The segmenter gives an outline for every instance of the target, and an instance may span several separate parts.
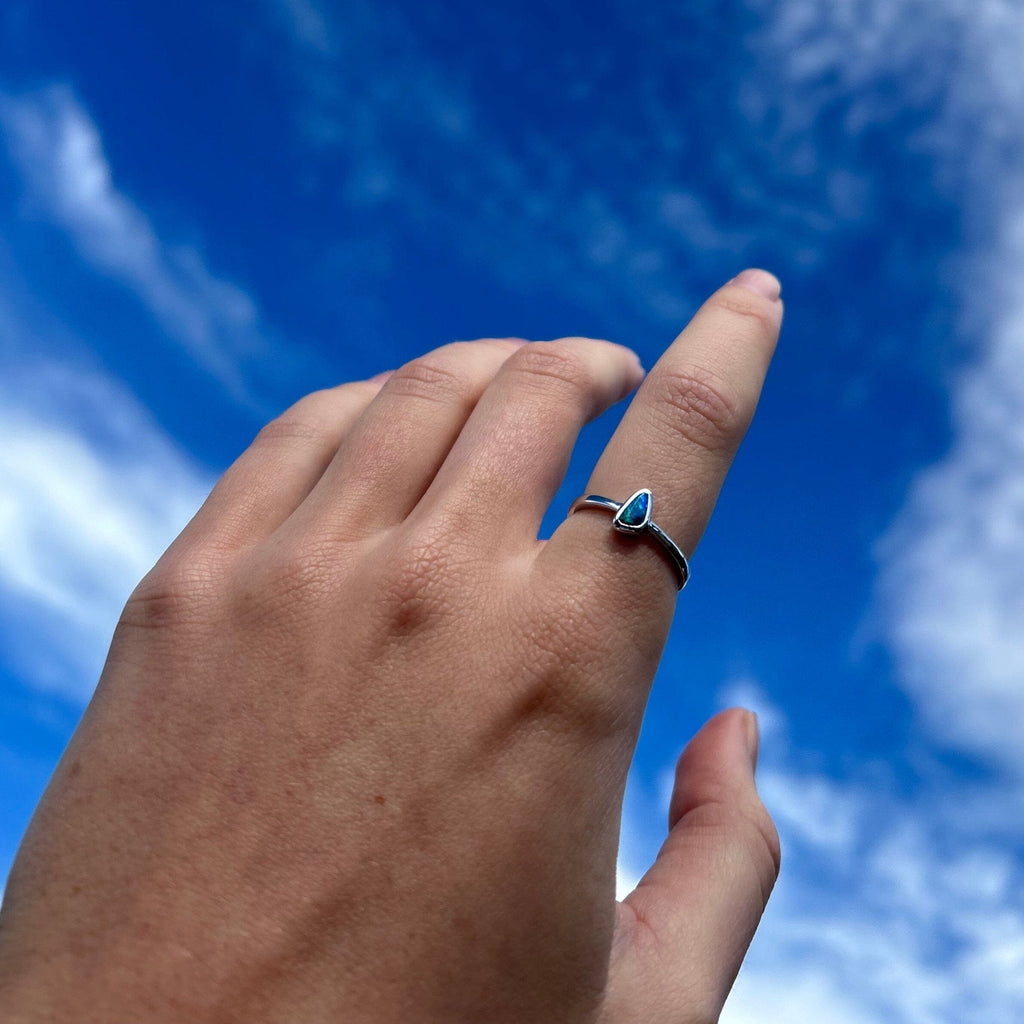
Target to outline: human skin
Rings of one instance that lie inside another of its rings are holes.
[[[679,760],[665,845],[635,891],[619,904],[614,898],[619,817],[627,771],[678,593],[673,567],[656,541],[616,535],[606,512],[584,510],[566,519],[546,542],[536,537],[581,425],[639,387],[586,490],[623,499],[641,486],[652,488],[656,521],[688,553],[696,547],[757,401],[783,316],[776,280],[762,271],[747,271],[715,293],[645,377],[633,352],[608,342],[576,338],[530,343],[493,339],[444,346],[389,375],[310,394],[265,428],[132,595],[121,616],[99,686],[33,818],[10,877],[0,922],[0,1016],[9,1024],[154,1022],[692,1024],[716,1021],[778,873],[779,840],[755,789],[756,720],[741,708],[720,713],[697,734]]]

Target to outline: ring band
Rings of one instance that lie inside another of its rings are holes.
[[[687,560],[681,549],[652,519],[653,495],[649,489],[643,487],[622,503],[600,495],[592,494],[577,498],[570,507],[568,516],[584,508],[597,508],[613,512],[613,528],[620,532],[635,536],[647,533],[654,537],[670,557],[679,579],[678,589],[682,590],[689,578],[689,568]]]

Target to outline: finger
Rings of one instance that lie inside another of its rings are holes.
[[[757,793],[754,778],[757,750],[756,716],[739,708],[721,713],[706,724],[686,748],[678,764],[670,811],[670,832],[656,860],[620,908],[620,936],[608,997],[617,1005],[630,1010],[610,1019],[658,1024],[671,1024],[682,1019],[717,1020],[761,917],[778,874],[780,854],[777,832]]]
[[[387,374],[381,374],[373,379],[348,383],[306,395],[265,426],[245,452],[227,470],[182,535],[182,542],[212,542],[228,550],[254,542],[270,534],[293,513],[319,480],[345,436],[382,387]]]
[[[605,341],[580,338],[564,338],[549,342],[535,342],[520,349],[504,363],[478,404],[415,514],[425,516],[453,510],[458,514],[463,535],[477,530],[487,535],[489,545],[496,542],[493,512],[501,511],[500,540],[515,544],[536,540],[542,518],[564,476],[572,449],[582,426],[635,388],[644,376],[638,357],[630,349]]]
[[[328,468],[295,517],[296,530],[318,529],[335,536],[357,537],[402,522],[428,487],[483,392],[510,354],[526,343],[519,339],[489,339],[448,344],[408,363],[393,373],[346,437]]]
[[[621,501],[643,486],[653,491],[652,519],[688,554],[692,553],[706,525],[731,460],[751,420],[778,336],[783,311],[777,280],[765,271],[748,270],[716,292],[652,368],[594,469],[586,490]],[[670,614],[677,581],[671,562],[652,537],[632,538],[613,531],[607,512],[585,509],[563,521],[539,557],[555,570],[568,572],[578,584],[589,578],[609,600],[617,600],[617,583],[639,594],[642,585],[663,580],[666,586],[650,585],[645,592],[660,595],[661,607]],[[650,602],[634,601],[639,613],[650,617]]]

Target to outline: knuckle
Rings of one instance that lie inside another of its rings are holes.
[[[384,384],[384,390],[394,395],[416,398],[431,402],[448,404],[453,401],[462,402],[466,400],[468,389],[468,382],[438,355],[422,357],[407,363],[393,373]]]
[[[129,597],[120,616],[119,626],[137,630],[178,631],[201,625],[209,619],[209,613],[218,593],[221,573],[212,560],[193,556],[187,561],[170,561],[159,563],[139,583]]]
[[[563,664],[556,667],[550,665],[546,671],[534,671],[518,692],[514,707],[515,717],[518,723],[528,725],[547,733],[570,735],[585,742],[597,743],[620,734],[626,724],[622,703],[604,687],[594,686],[592,680],[584,680],[578,670]]]
[[[672,430],[694,444],[715,453],[728,453],[737,445],[745,430],[747,417],[741,409],[738,400],[731,396],[724,382],[714,372],[698,367],[679,367],[664,370],[657,378],[656,407],[663,409]]]
[[[322,425],[304,416],[298,409],[288,412],[264,425],[256,436],[255,444],[262,448],[290,447],[297,442],[301,445],[310,444],[319,444],[325,432]]]
[[[370,379],[352,381],[313,394],[308,397],[316,401],[318,409],[323,408],[328,409],[333,412],[337,409],[339,399],[343,397],[347,401],[352,403],[358,409],[365,407],[379,393],[383,386],[383,381]]]
[[[385,633],[394,638],[407,638],[433,628],[453,614],[456,603],[455,593],[463,574],[451,546],[440,531],[411,539],[397,545],[387,554],[384,566],[379,575],[380,586],[379,597]]]
[[[707,800],[689,811],[686,816],[691,824],[716,834],[724,850],[723,862],[747,861],[751,864],[765,906],[781,868],[781,846],[778,833],[773,820],[758,796],[739,800],[724,791],[720,796]]]
[[[301,398],[280,415],[266,424],[257,434],[256,443],[262,446],[292,445],[296,442],[318,446],[326,440],[336,441],[344,410],[353,407],[358,408],[368,403],[381,387],[369,381],[356,381],[335,387],[315,391]]]
[[[611,688],[603,683],[601,643],[587,643],[587,638],[600,636],[600,627],[591,611],[581,601],[565,600],[560,603],[558,615],[537,615],[528,630],[530,651],[516,702],[516,717],[549,732],[564,732],[595,741],[618,733],[628,721],[629,705],[622,690]]]
[[[383,385],[379,380],[366,379],[350,381],[309,393],[298,401],[292,408],[306,412],[316,421],[333,417],[342,403],[353,403],[359,405],[367,403],[378,393]]]
[[[593,387],[594,377],[592,370],[576,346],[567,339],[551,342],[536,342],[525,345],[509,359],[508,367],[530,385],[548,390],[552,386],[568,388],[574,391],[588,391]]]
[[[249,566],[238,591],[240,602],[252,608],[275,608],[284,603],[295,606],[304,600],[314,607],[336,583],[339,572],[339,553],[325,551],[322,544],[308,542],[280,552],[274,552],[268,557]]]
[[[760,339],[767,340],[773,337],[777,328],[777,306],[769,299],[741,286],[721,288],[710,301],[714,306],[736,318],[757,334]]]
[[[286,633],[293,636],[319,628],[324,616],[334,607],[333,597],[347,566],[340,559],[312,542],[286,549],[254,552],[239,565],[231,584],[225,605],[232,626],[242,635],[259,638],[258,643],[270,636],[279,638]]]

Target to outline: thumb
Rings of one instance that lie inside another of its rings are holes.
[[[777,832],[755,789],[754,775],[758,745],[757,719],[752,713],[736,707],[713,717],[693,739],[679,759],[669,814],[669,833],[654,863],[619,908],[618,934],[613,952],[605,1020],[616,1023],[672,1024],[681,1020],[717,1020],[763,912],[778,873],[780,852]]]

